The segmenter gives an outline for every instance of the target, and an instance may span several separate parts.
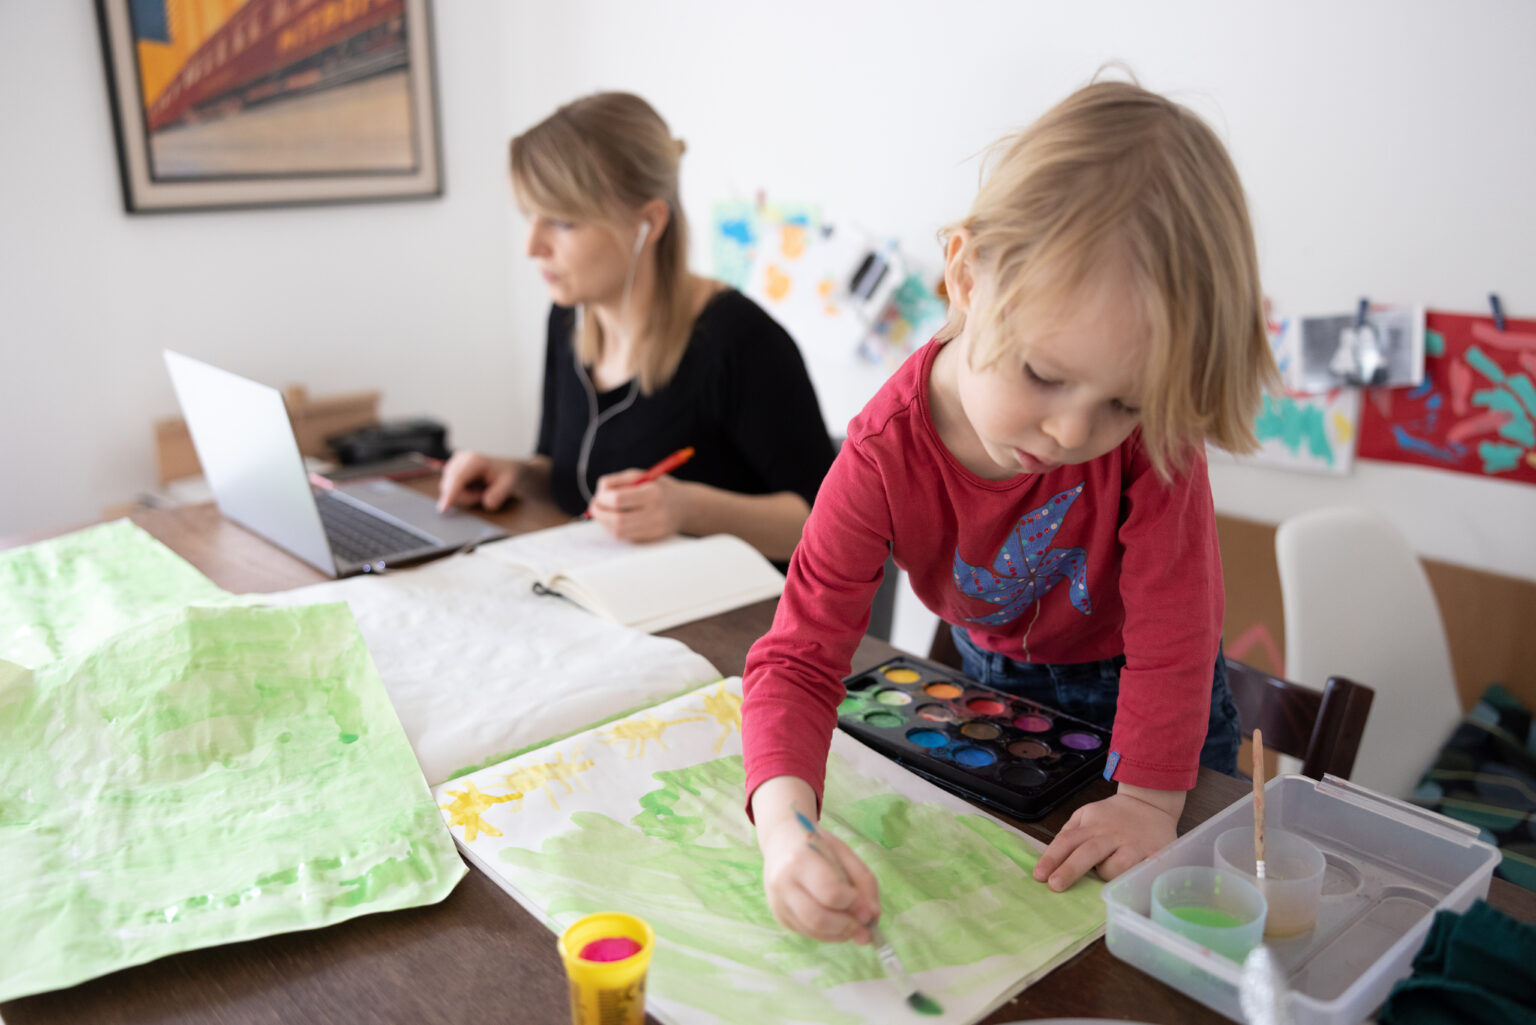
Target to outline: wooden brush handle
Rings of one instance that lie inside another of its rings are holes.
[[[1255,728],[1252,739],[1252,751],[1253,759],[1252,776],[1254,792],[1254,845],[1256,862],[1261,862],[1265,859],[1264,846],[1264,776],[1262,732]]]

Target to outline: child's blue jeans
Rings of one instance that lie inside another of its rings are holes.
[[[1096,662],[1053,665],[1018,662],[998,653],[983,650],[972,641],[966,629],[951,626],[952,633],[962,658],[963,672],[983,684],[1111,729],[1117,704],[1120,671],[1126,661],[1123,655]],[[1200,764],[1235,777],[1241,735],[1239,718],[1228,683],[1224,659],[1219,647],[1214,669],[1207,734],[1200,755]]]

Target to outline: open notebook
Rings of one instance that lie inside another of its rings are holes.
[[[613,539],[599,523],[583,521],[522,535],[482,547],[481,554],[532,573],[536,584],[606,618],[645,632],[655,632],[780,595],[785,577],[752,546],[734,535],[721,534],[700,538],[678,537],[645,545]]]

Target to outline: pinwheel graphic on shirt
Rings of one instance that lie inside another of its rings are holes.
[[[1059,583],[1068,582],[1071,605],[1086,615],[1091,614],[1091,602],[1086,583],[1086,551],[1082,548],[1052,548],[1051,545],[1068,511],[1084,489],[1082,484],[1054,496],[1043,506],[1022,516],[998,552],[991,569],[966,563],[956,550],[953,567],[954,582],[961,592],[1001,607],[997,612],[969,620],[986,625],[1000,625],[1012,621],[1034,602],[1039,601]]]

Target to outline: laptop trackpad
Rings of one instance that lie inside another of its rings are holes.
[[[441,540],[445,545],[456,547],[469,543],[503,537],[505,532],[481,519],[458,510],[439,513],[433,499],[422,493],[391,480],[369,480],[340,485],[334,490],[360,501],[411,527]]]

